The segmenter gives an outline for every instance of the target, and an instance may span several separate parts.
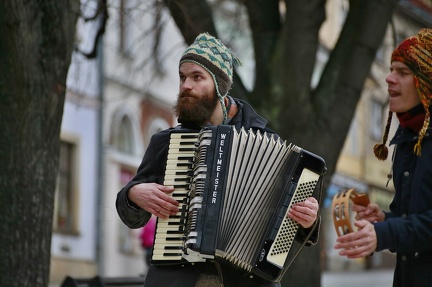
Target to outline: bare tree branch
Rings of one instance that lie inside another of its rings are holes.
[[[84,21],[86,22],[91,21],[95,21],[99,20],[99,25],[94,41],[92,50],[88,53],[83,51],[76,45],[75,46],[75,51],[83,55],[88,59],[93,59],[97,57],[98,45],[101,40],[101,38],[105,32],[106,24],[106,23],[108,19],[107,0],[99,0],[98,5],[96,12],[93,16],[89,17],[83,17]]]

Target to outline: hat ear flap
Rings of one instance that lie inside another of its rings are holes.
[[[218,89],[222,97],[226,96],[231,87],[231,83],[226,81],[226,80],[220,77],[217,77],[217,81]]]

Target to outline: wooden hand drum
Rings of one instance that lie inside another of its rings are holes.
[[[368,206],[370,202],[367,194],[361,193],[357,193],[356,189],[348,189],[339,192],[334,196],[332,202],[332,206],[333,222],[338,236],[353,232],[353,227],[351,222],[351,218],[353,215],[351,212],[351,208],[352,204],[364,206]]]

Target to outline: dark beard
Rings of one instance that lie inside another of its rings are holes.
[[[175,114],[178,116],[178,122],[183,123],[193,123],[202,126],[206,124],[212,115],[217,105],[218,101],[218,97],[213,93],[209,94],[195,95],[188,92],[184,92],[178,95],[178,99],[174,107]]]

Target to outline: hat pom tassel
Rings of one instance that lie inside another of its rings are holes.
[[[383,161],[387,159],[388,155],[388,148],[384,145],[386,144],[376,144],[373,149],[375,155],[378,159]]]
[[[417,142],[414,147],[414,153],[418,156],[422,155],[421,154],[421,143]]]
[[[373,149],[375,155],[378,160],[382,160],[383,161],[387,159],[388,155],[388,149],[385,144],[387,141],[388,135],[390,128],[393,113],[390,111],[389,111],[386,125],[382,142],[381,144],[376,144]]]

